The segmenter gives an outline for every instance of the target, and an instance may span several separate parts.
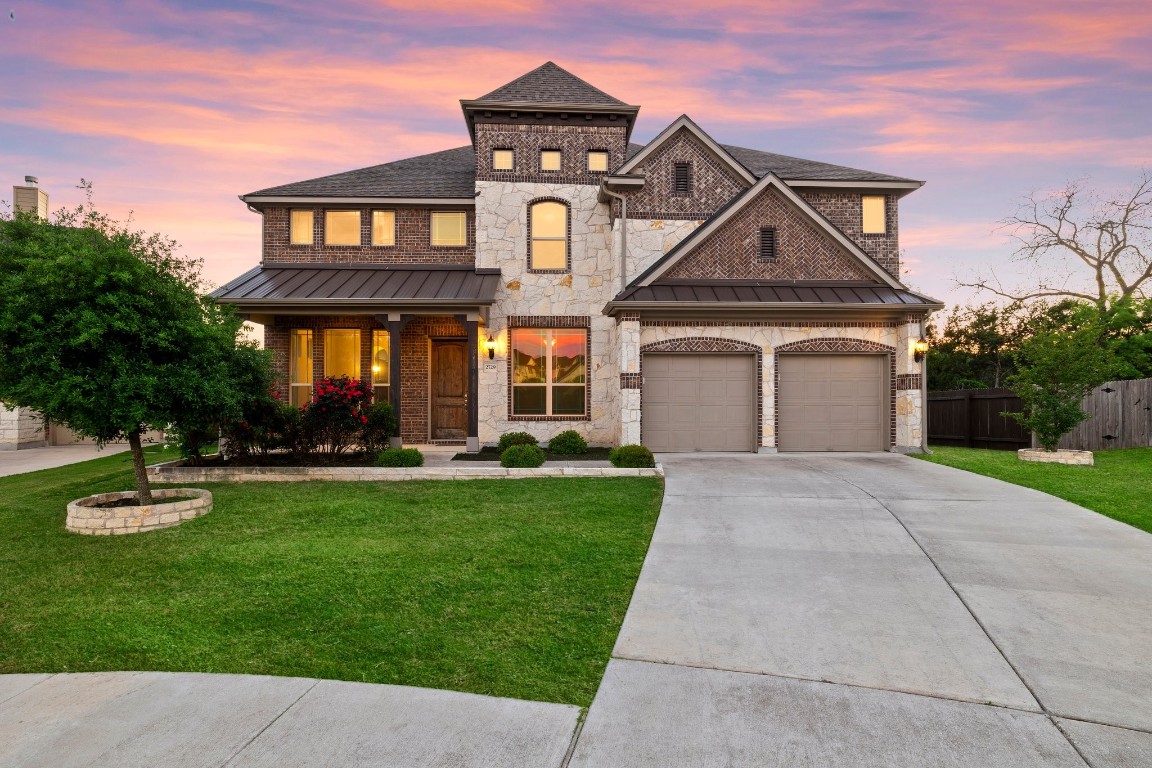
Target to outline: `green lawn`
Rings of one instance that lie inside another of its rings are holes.
[[[1152,533],[1152,452],[1152,448],[1121,449],[1095,452],[1095,466],[1072,466],[1019,461],[1015,452],[953,447],[932,446],[933,455],[918,458],[988,476],[1048,493]]]
[[[286,675],[423,686],[587,706],[598,686],[637,578],[659,508],[662,486],[657,478],[594,478],[386,483],[287,483],[203,484],[216,495],[213,513],[173,529],[121,537],[88,537],[64,532],[65,503],[90,493],[132,488],[127,454],[0,480],[0,673],[149,670]]]

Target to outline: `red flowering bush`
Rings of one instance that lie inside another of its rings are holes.
[[[368,408],[372,400],[371,386],[366,383],[346,376],[323,378],[315,385],[311,402],[303,407],[302,421],[304,429],[312,435],[320,452],[333,456],[343,453],[360,441],[361,434],[368,423]]]

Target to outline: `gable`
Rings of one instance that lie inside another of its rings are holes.
[[[661,279],[733,279],[831,281],[875,281],[875,275],[810,217],[784,198],[779,191],[770,186],[763,189],[720,227],[696,243],[690,252],[661,275]],[[762,262],[759,257],[761,227],[776,228],[777,259]]]
[[[731,167],[712,152],[688,128],[680,128],[649,155],[631,172],[645,176],[644,189],[629,195],[629,217],[641,219],[678,220],[699,220],[708,218],[749,186]],[[675,194],[675,168],[677,163],[687,163],[691,169],[691,195]]]

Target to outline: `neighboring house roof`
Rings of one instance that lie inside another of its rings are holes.
[[[473,103],[492,102],[503,104],[518,102],[537,104],[576,104],[629,107],[630,106],[558,66],[551,60],[536,69],[472,101]]]
[[[858,245],[827,220],[774,173],[768,173],[755,184],[732,200],[629,283],[629,287],[651,285],[672,268],[677,263],[705,242],[709,237],[766,189],[771,187],[800,210],[821,230],[849,254],[857,259],[865,269],[876,277],[878,282],[896,289],[903,289],[901,283],[881,266]]]
[[[608,305],[627,305],[623,308],[647,304],[675,304],[679,309],[697,304],[714,309],[721,305],[743,308],[770,306],[788,308],[811,305],[838,305],[843,307],[889,305],[920,308],[927,307],[942,308],[942,304],[936,300],[905,289],[864,283],[838,282],[776,282],[748,280],[667,280],[644,286],[633,286],[621,293]]]
[[[475,195],[475,155],[470,145],[317,178],[268,188],[240,196],[247,203],[267,202],[260,198],[294,197],[343,198],[415,198],[440,199],[447,198],[472,200]]]
[[[373,307],[430,305],[471,307],[491,305],[500,284],[500,271],[493,269],[475,269],[469,266],[427,266],[278,264],[256,267],[210,294],[222,303],[234,304],[245,311],[270,311],[275,308],[309,306],[347,309],[359,305]]]

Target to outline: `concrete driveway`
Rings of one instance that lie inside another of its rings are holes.
[[[769,456],[661,455],[668,477],[660,521],[610,665],[577,743],[571,767],[610,766],[1152,766],[1152,536],[1037,492],[893,454]]]
[[[1152,536],[1040,493],[898,455],[665,456],[666,494],[655,536],[603,682],[580,731],[577,708],[414,688],[285,678],[147,673],[0,676],[0,768],[129,766],[488,766],[538,768],[733,768],[773,766],[844,768],[1152,767]]]

